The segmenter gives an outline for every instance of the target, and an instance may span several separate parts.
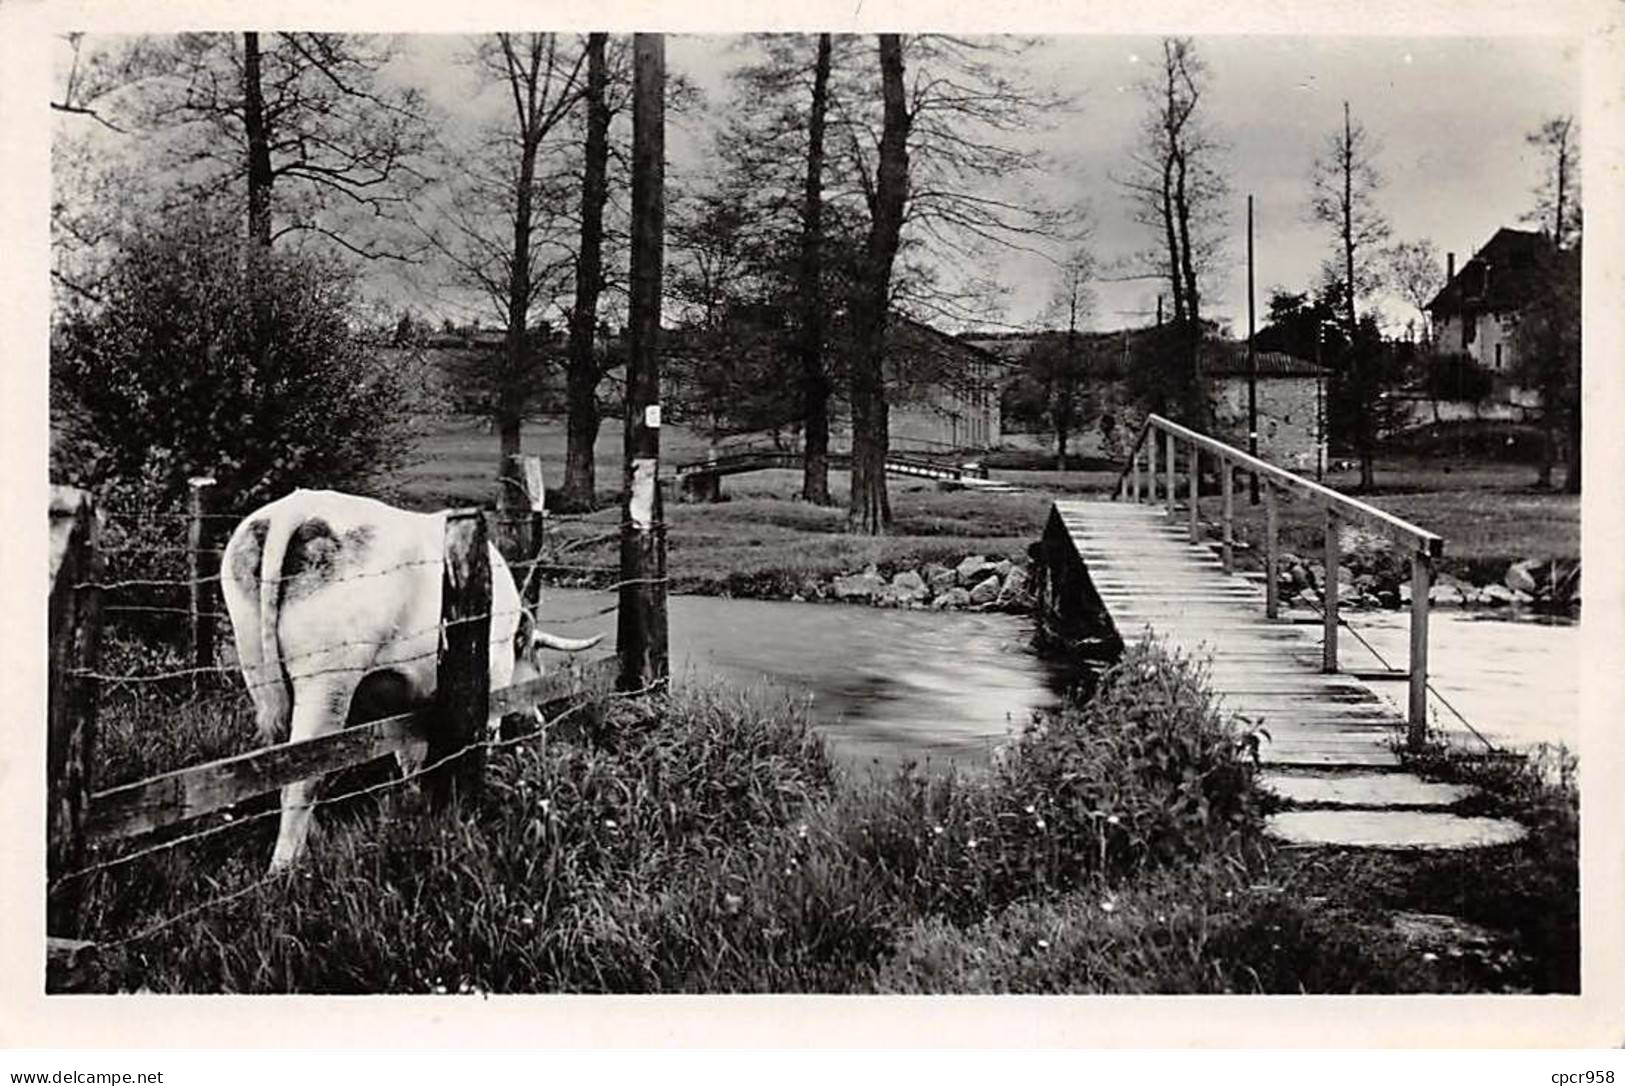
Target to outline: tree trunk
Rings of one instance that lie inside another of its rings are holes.
[[[271,195],[273,176],[270,158],[270,134],[265,112],[262,84],[259,34],[246,31],[243,35],[244,55],[243,117],[248,154],[248,224],[250,238],[266,250],[271,246]]]
[[[828,467],[830,383],[823,355],[825,303],[822,288],[822,175],[831,50],[831,35],[819,34],[811,108],[799,275],[802,311],[798,347],[801,362],[804,406],[803,499],[819,504],[829,505]]]
[[[1582,428],[1581,424],[1582,404],[1578,389],[1576,389],[1569,416],[1566,464],[1565,491],[1570,494],[1577,495],[1581,493],[1582,457]]]
[[[849,524],[852,530],[881,535],[890,526],[891,516],[884,469],[889,441],[889,416],[883,372],[891,272],[898,247],[908,184],[907,142],[910,119],[906,106],[901,40],[898,34],[880,34],[879,45],[883,102],[883,125],[871,219],[862,279],[852,303],[852,316],[857,348],[850,368],[853,438]]]
[[[1343,212],[1342,233],[1346,273],[1345,316],[1350,364],[1350,377],[1355,390],[1358,415],[1356,430],[1360,467],[1360,489],[1371,490],[1374,486],[1374,444],[1373,421],[1375,388],[1369,387],[1366,377],[1366,368],[1356,336],[1357,329],[1352,177],[1354,161],[1354,153],[1349,106],[1345,101],[1345,138],[1342,147]]]
[[[587,121],[581,212],[580,247],[577,260],[574,303],[569,326],[567,385],[567,449],[562,501],[568,510],[589,510],[594,506],[596,486],[594,448],[600,425],[600,413],[596,395],[600,374],[594,351],[598,301],[602,288],[602,253],[603,217],[607,196],[608,131],[610,115],[607,99],[606,33],[591,33],[588,38],[586,99]]]

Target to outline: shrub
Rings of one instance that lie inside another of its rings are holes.
[[[53,414],[59,428],[52,471],[63,480],[105,491],[113,508],[146,511],[183,509],[187,477],[209,473],[232,508],[242,511],[298,486],[345,486],[400,465],[412,403],[398,374],[384,366],[358,332],[360,316],[351,277],[333,262],[295,251],[260,252],[241,236],[238,221],[195,210],[128,231],[113,258],[99,299],[58,314],[51,350]]]

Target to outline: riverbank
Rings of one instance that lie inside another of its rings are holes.
[[[1215,712],[1196,668],[1151,646],[1134,646],[1089,702],[1069,701],[1009,740],[986,773],[928,776],[914,769],[867,777],[840,770],[808,725],[799,700],[705,685],[640,702],[614,702],[547,743],[494,752],[484,795],[459,818],[375,817],[370,802],[323,814],[301,877],[257,882],[274,827],[268,823],[112,871],[93,888],[88,936],[105,944],[238,884],[248,887],[185,924],[161,928],[102,960],[104,990],[348,993],[667,992],[874,992],[1313,993],[1578,991],[1577,821],[1572,793],[1520,777],[1492,800],[1532,825],[1527,841],[1465,853],[1400,854],[1278,847],[1261,833],[1269,798],[1257,789],[1242,732]]]

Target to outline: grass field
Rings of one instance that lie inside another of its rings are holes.
[[[107,946],[92,985],[100,991],[361,993],[640,992],[995,992],[1166,993],[1574,992],[1578,990],[1577,803],[1570,774],[1556,787],[1525,773],[1484,780],[1489,808],[1527,820],[1532,836],[1511,845],[1453,854],[1281,848],[1260,833],[1265,806],[1234,724],[1218,716],[1195,668],[1152,645],[1134,648],[1089,702],[1072,701],[1020,735],[986,775],[856,777],[831,762],[796,698],[706,686],[604,707],[574,735],[494,753],[482,795],[453,816],[436,816],[365,796],[322,810],[306,862],[292,876],[261,880],[276,821],[244,813],[234,833],[203,838],[93,875],[80,934]],[[1490,935],[1465,941],[1437,928],[1440,913],[1482,926]],[[1431,921],[1420,937],[1399,929],[1397,913]]]
[[[1017,495],[938,491],[933,484],[893,477],[890,486],[896,524],[891,535],[876,539],[845,532],[846,474],[830,473],[833,507],[814,507],[798,500],[800,473],[774,469],[725,479],[723,503],[698,505],[679,502],[675,484],[668,484],[669,570],[678,591],[789,596],[808,578],[823,578],[875,564],[885,571],[929,561],[953,563],[971,552],[1019,558],[1041,530],[1049,501],[1057,495],[1108,495],[1116,485],[1117,471],[992,470],[991,475],[1032,489]],[[1579,558],[1579,497],[1534,489],[1535,468],[1484,456],[1445,451],[1378,458],[1376,492],[1359,496],[1446,538],[1443,571],[1476,583],[1499,581],[1510,563],[1523,558]],[[497,439],[478,421],[439,420],[427,423],[413,463],[383,488],[397,501],[420,509],[489,501],[497,460]],[[617,496],[621,484],[622,436],[619,420],[605,420],[596,447],[600,511],[580,522],[559,521],[553,538],[568,549],[567,565],[608,568],[617,562],[613,538],[582,546],[582,539],[610,535],[618,521]],[[529,423],[523,434],[523,450],[540,456],[550,486],[562,480],[566,445],[561,421]],[[1309,556],[1324,544],[1320,514],[1303,503],[1281,503],[1283,547]],[[707,439],[685,427],[668,424],[662,431],[662,461],[667,467],[706,455]],[[1238,538],[1255,543],[1261,538],[1263,512],[1238,495]],[[1324,482],[1349,494],[1357,491],[1357,472],[1332,472]],[[1218,520],[1217,496],[1203,499],[1206,518]]]

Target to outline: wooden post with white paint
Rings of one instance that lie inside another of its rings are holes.
[[[1340,519],[1334,508],[1327,506],[1324,516],[1324,564],[1325,574],[1323,580],[1323,672],[1330,674],[1338,672],[1339,577],[1341,554]]]
[[[1175,508],[1176,490],[1175,476],[1176,464],[1176,452],[1175,435],[1170,431],[1165,433],[1165,446],[1164,450],[1165,468],[1165,507],[1167,516],[1172,517]]]
[[[1418,550],[1412,555],[1411,604],[1407,743],[1411,750],[1420,750],[1426,739],[1429,597],[1433,576],[1433,559],[1426,551]]]
[[[1156,504],[1158,496],[1158,441],[1156,429],[1148,423],[1148,427],[1145,440],[1148,466],[1148,480],[1146,500],[1152,505]]]
[[[94,675],[99,653],[102,561],[97,549],[100,520],[90,494],[76,488],[52,486],[49,513],[50,594],[48,602],[47,885],[56,889],[47,896],[47,932],[61,936],[76,931],[83,884],[78,878],[60,879],[81,867],[84,855],[97,734],[97,684]]]
[[[194,691],[200,687],[207,669],[214,668],[216,635],[215,609],[211,601],[219,596],[218,586],[211,592],[207,587],[217,580],[220,568],[219,556],[213,546],[216,536],[209,526],[216,480],[211,477],[193,477],[188,480],[190,520],[188,538],[190,581],[189,601]]]
[[[658,475],[661,419],[659,349],[664,223],[664,125],[665,45],[663,35],[642,33],[633,35],[633,144],[629,343],[625,406],[625,501],[621,537],[617,647],[621,662],[620,690],[645,690],[668,678],[665,523]]]
[[[1191,443],[1188,454],[1188,497],[1189,501],[1188,518],[1189,541],[1194,544],[1200,542],[1199,501],[1200,455],[1198,446]]]
[[[1279,618],[1278,539],[1278,514],[1276,488],[1269,480],[1262,480],[1264,494],[1266,518],[1265,537],[1266,614],[1269,619]]]
[[[446,763],[428,773],[428,795],[435,806],[478,795],[485,763],[483,741],[489,715],[490,687],[489,668],[492,585],[485,517],[478,509],[448,511],[445,523],[445,551],[442,587],[442,643],[438,662],[436,725],[430,730],[426,764]]]

